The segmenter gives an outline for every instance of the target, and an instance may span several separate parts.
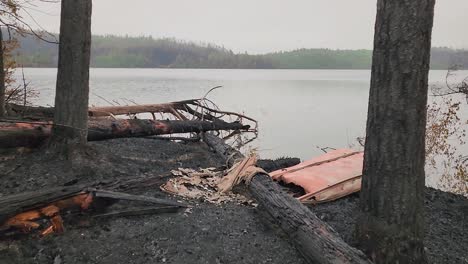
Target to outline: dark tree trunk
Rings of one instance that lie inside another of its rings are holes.
[[[78,144],[82,145],[86,144],[87,132],[89,85],[90,48],[91,44],[91,20],[92,0],[62,0],[61,7],[61,20],[58,71],[56,90],[54,124],[52,142],[60,146],[65,146]]]
[[[89,121],[88,130],[89,131],[87,141],[94,141],[118,138],[143,137],[158,135],[162,135],[184,133],[197,133],[209,131],[230,130],[239,130],[244,131],[250,128],[248,125],[244,125],[238,122],[227,123],[220,120],[214,122],[199,120],[173,120],[175,121],[163,120],[128,119],[114,120],[105,119],[97,121]],[[51,136],[52,123],[38,122],[30,124],[26,123],[6,123],[0,122],[0,148],[31,147],[39,146]]]
[[[361,247],[376,263],[427,263],[423,246],[424,222],[423,204],[425,181],[424,163],[425,159],[425,136],[429,62],[435,0],[404,0],[400,1],[378,0],[369,104],[361,201],[362,216],[357,226],[357,237]]]
[[[5,101],[6,97],[5,95],[6,91],[5,82],[4,58],[4,54],[3,35],[2,29],[0,26],[0,117],[4,117],[6,113],[5,108]]]

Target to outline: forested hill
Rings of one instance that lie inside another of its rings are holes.
[[[274,69],[278,68],[287,69],[370,69],[372,50],[341,50],[319,49],[301,49],[292,51],[272,53],[261,55],[249,55],[245,53],[237,54],[225,48],[209,44],[198,44],[191,42],[178,41],[174,39],[156,39],[149,37],[93,36],[91,65],[95,67],[122,68],[219,68]],[[28,36],[18,39],[21,45],[17,56],[18,62],[26,67],[56,67],[58,56],[57,45],[45,43]],[[432,69],[446,69],[451,65],[456,64],[461,65],[463,69],[468,69],[468,50],[456,50],[445,48],[432,48]]]

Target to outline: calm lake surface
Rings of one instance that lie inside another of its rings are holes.
[[[224,87],[214,91],[208,96],[224,110],[243,112],[259,121],[259,138],[252,144],[263,158],[273,158],[283,156],[291,156],[307,159],[323,152],[318,147],[331,147],[338,148],[356,146],[356,137],[364,136],[370,78],[370,70],[223,70],[201,69],[92,69],[90,80],[90,103],[97,106],[110,104],[103,99],[110,101],[116,101],[123,105],[132,104],[129,100],[142,104],[167,102],[202,97],[210,88],[220,85]],[[25,68],[26,79],[31,81],[30,86],[40,91],[40,96],[34,103],[40,105],[53,105],[56,74],[56,69]],[[430,71],[430,85],[445,85],[446,71]],[[468,70],[457,73],[461,76],[468,76]]]

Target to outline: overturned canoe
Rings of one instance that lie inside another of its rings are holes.
[[[293,184],[302,187],[306,194],[301,196],[297,199],[304,203],[320,203],[334,200],[356,192],[360,191],[363,163],[363,152],[358,152],[348,149],[338,149],[291,167],[270,173],[270,176],[275,180],[281,181],[287,184]]]

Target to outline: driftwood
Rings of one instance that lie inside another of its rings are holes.
[[[309,263],[371,263],[363,253],[345,243],[339,235],[327,224],[322,221],[310,210],[294,198],[282,191],[278,184],[272,181],[271,177],[265,174],[259,173],[253,177],[248,187],[251,194],[254,198],[276,222],[287,235]],[[208,133],[204,134],[204,141],[231,165],[237,160],[245,158],[241,153],[227,145],[219,138]]]
[[[229,123],[219,120],[210,121],[196,120],[183,120],[163,121],[139,119],[124,119],[116,120],[105,119],[101,120],[90,120],[88,127],[88,140],[91,141],[103,140],[115,138],[136,137],[143,137],[153,135],[159,135],[181,133],[196,133],[217,130],[248,130],[249,126],[236,122]],[[51,134],[52,123],[43,122],[23,123],[0,123],[0,148],[23,147],[32,147],[37,146],[44,142]]]

